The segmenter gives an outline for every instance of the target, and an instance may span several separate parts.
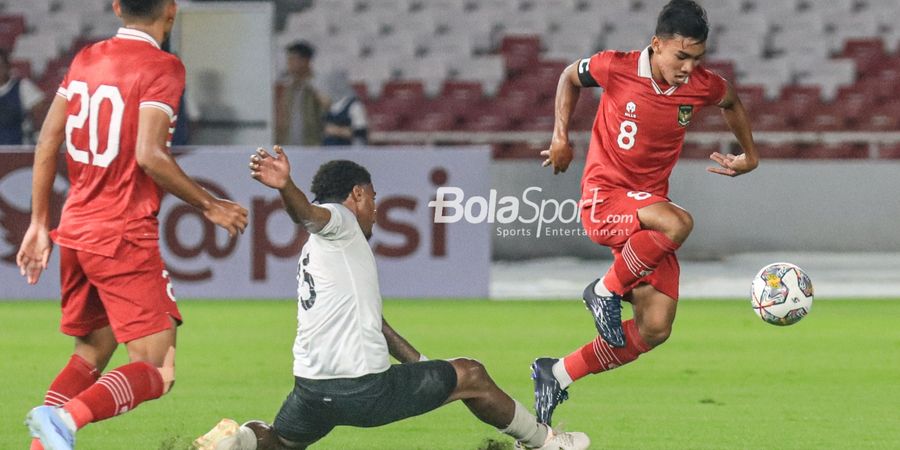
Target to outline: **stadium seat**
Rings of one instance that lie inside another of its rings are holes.
[[[700,109],[699,113],[694,115],[689,126],[691,131],[705,131],[709,132],[714,131],[728,131],[728,126],[719,108],[714,106],[711,106]]]
[[[803,146],[800,147],[797,157],[805,159],[866,159],[869,155],[869,150],[867,144],[861,144],[843,143],[841,144],[826,144]]]
[[[861,73],[867,73],[877,65],[886,56],[883,41],[879,38],[870,38],[868,39],[851,39],[846,41],[842,52],[840,56],[855,61],[857,70]]]
[[[20,78],[32,78],[33,76],[30,62],[26,60],[11,60],[12,70],[14,75]]]
[[[462,130],[475,132],[484,131],[505,131],[511,129],[514,121],[507,111],[495,104],[484,104],[475,109],[472,115],[466,118],[462,126]]]
[[[752,114],[756,109],[766,102],[765,94],[766,96],[765,87],[758,85],[739,85],[735,87],[735,89],[738,96],[746,110]]]
[[[892,144],[883,144],[879,145],[878,152],[878,157],[881,159],[900,159],[900,143],[896,143]]]
[[[456,129],[458,119],[453,114],[431,108],[425,108],[425,111],[410,120],[410,123],[407,129],[414,131],[450,131]]]
[[[781,144],[757,143],[756,149],[759,154],[760,158],[764,160],[769,159],[791,159],[799,157],[801,149],[798,145],[792,144]]]
[[[691,159],[708,159],[712,153],[720,151],[720,145],[717,143],[704,143],[704,144],[692,142],[685,142],[682,148],[680,158]]]
[[[25,32],[25,19],[23,15],[9,15],[5,14],[0,16],[0,48],[9,51],[13,49],[16,39]]]
[[[807,114],[811,109],[820,105],[821,101],[821,89],[817,86],[807,86],[791,85],[784,88],[778,101],[778,105],[782,110],[788,120],[795,124],[804,119]]]
[[[500,48],[500,52],[503,58],[507,72],[510,76],[515,76],[518,74],[526,71],[538,63],[541,47],[539,36],[521,35],[523,36],[507,36],[502,39]]]
[[[734,83],[736,80],[736,73],[734,65],[732,61],[717,59],[712,60],[707,60],[703,62],[703,66],[721,76],[730,82]]]

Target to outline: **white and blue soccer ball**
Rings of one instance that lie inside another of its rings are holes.
[[[761,269],[752,281],[751,290],[751,304],[756,314],[764,321],[771,324],[782,326],[791,325],[799,321],[810,312],[814,295],[813,286],[809,277],[804,271],[795,265],[784,262],[780,262],[767,265]]]

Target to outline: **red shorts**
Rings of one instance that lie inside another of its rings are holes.
[[[60,330],[65,334],[73,336],[85,336],[93,331],[110,325],[117,341],[124,343],[171,328],[170,316],[181,324],[181,316],[172,293],[170,280],[164,266],[156,240],[144,240],[133,242],[123,239],[113,258],[60,246],[61,269],[62,315]]]
[[[668,198],[644,192],[620,190],[599,191],[596,196],[598,203],[585,202],[581,214],[582,224],[589,238],[596,243],[611,248],[614,258],[620,258],[621,249],[632,235],[642,229],[637,213],[639,209],[659,202],[671,202]],[[653,272],[638,281],[649,284],[659,291],[676,300],[678,299],[680,268],[676,255],[672,253],[664,258]]]

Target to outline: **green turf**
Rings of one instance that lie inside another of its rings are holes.
[[[779,328],[757,320],[745,301],[682,301],[672,337],[666,344],[631,365],[579,381],[570,389],[571,399],[557,410],[555,420],[568,429],[585,431],[593,438],[596,448],[669,449],[900,448],[900,301],[818,300],[810,316],[795,326]],[[180,306],[188,323],[179,331],[177,385],[171,394],[120,417],[90,426],[78,433],[79,449],[185,449],[193,437],[203,433],[222,417],[271,420],[291,386],[291,353],[296,307],[293,302],[237,302],[183,301]],[[499,385],[530,407],[529,361],[540,355],[564,355],[593,336],[591,320],[579,302],[391,301],[384,306],[387,319],[417,347],[433,358],[472,356],[482,361]],[[0,352],[3,363],[0,373],[0,449],[26,448],[28,440],[22,418],[29,408],[40,401],[49,382],[69,356],[72,340],[57,333],[58,307],[52,302],[0,302]],[[377,429],[338,428],[314,449],[476,449],[487,438],[504,439],[495,431],[473,418],[462,404],[454,404],[430,414]],[[124,353],[120,352],[111,365],[122,364]]]

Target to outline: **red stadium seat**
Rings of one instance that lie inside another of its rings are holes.
[[[883,41],[879,38],[874,38],[870,39],[850,39],[845,42],[843,51],[839,57],[849,58],[855,61],[858,73],[866,73],[878,65],[885,58],[886,54]]]
[[[797,124],[804,119],[808,112],[812,109],[820,106],[821,102],[821,88],[817,86],[807,86],[791,85],[783,88],[779,100],[779,104],[782,110],[787,117],[793,124]]]
[[[893,144],[881,144],[878,150],[878,154],[879,158],[884,159],[900,159],[900,143]]]
[[[528,159],[539,160],[543,158],[539,153],[545,148],[536,148],[524,143],[512,143],[510,144],[494,146],[494,158],[501,159]]]
[[[900,131],[900,104],[887,104],[869,111],[862,117],[857,126],[858,129],[866,131]]]
[[[708,159],[711,154],[720,150],[720,145],[716,143],[709,144],[689,143],[686,142],[683,146],[680,158],[695,159]]]
[[[25,18],[21,15],[0,15],[0,48],[9,52],[13,49],[17,37],[25,32]]]
[[[752,129],[760,131],[788,131],[793,129],[793,125],[789,122],[788,117],[785,113],[781,104],[777,102],[769,102],[756,107],[751,113]]]
[[[524,131],[544,131],[548,132],[548,140],[550,137],[550,132],[552,132],[554,125],[555,117],[552,113],[548,114],[544,112],[542,112],[535,114],[526,116],[519,125],[518,129]]]
[[[818,131],[822,132],[841,131],[845,128],[846,121],[839,104],[835,104],[827,107],[815,108],[799,122],[799,129],[806,131]]]
[[[26,60],[12,60],[11,63],[14,74],[20,78],[32,78],[33,74],[32,75],[31,65],[30,61]]]
[[[367,118],[370,129],[374,131],[395,131],[401,128],[402,122],[402,118],[398,115],[387,112],[381,112],[383,111],[369,109],[367,112]]]
[[[765,93],[765,88],[760,85],[742,85],[735,87],[736,92],[746,110],[752,114],[755,109],[766,102]]]
[[[728,81],[733,83],[736,80],[734,64],[732,61],[718,60],[708,60],[703,62],[703,66],[712,71],[718,74]]]
[[[410,125],[406,128],[411,131],[450,131],[456,129],[457,119],[453,114],[441,111],[432,110],[426,111],[412,119]]]
[[[512,129],[513,120],[511,116],[501,109],[495,107],[493,108],[486,108],[481,110],[476,114],[467,117],[461,128],[467,131],[506,131]]]
[[[504,59],[506,70],[511,77],[526,72],[531,68],[538,64],[541,44],[539,36],[529,36],[518,35],[514,36],[505,36],[501,42],[500,52]]]
[[[689,126],[691,131],[727,131],[728,127],[720,109],[715,106],[709,106],[704,108],[703,108],[693,117]]]
[[[791,159],[799,157],[801,150],[796,144],[767,144],[763,143],[761,144],[757,144],[756,147],[761,159]]]
[[[869,155],[868,146],[865,144],[858,144],[846,143],[844,144],[828,144],[804,146],[800,148],[798,156],[805,159],[866,159]]]
[[[368,88],[366,84],[362,82],[354,83],[351,85],[358,99],[364,102],[368,102],[370,99],[368,93]]]

